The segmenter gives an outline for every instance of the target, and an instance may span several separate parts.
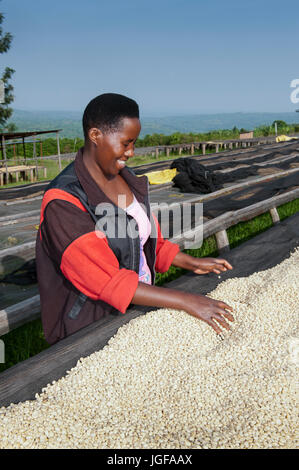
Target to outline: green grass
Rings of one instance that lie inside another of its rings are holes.
[[[240,244],[248,240],[258,234],[263,232],[269,228],[273,225],[272,219],[269,213],[265,213],[249,221],[245,222],[241,222],[227,229],[227,233],[231,249],[234,248]]]
[[[42,327],[41,320],[37,319],[18,328],[1,337],[5,345],[5,363],[0,365],[0,373],[15,364],[31,357],[49,347],[48,343],[45,341]],[[247,222],[243,222],[231,227],[227,231],[229,240],[231,247],[237,246],[249,239],[266,230],[272,226],[272,220],[269,213],[265,213]],[[201,248],[184,250],[189,254],[196,257],[218,256],[218,252],[215,237],[211,236],[203,241]],[[181,276],[185,271],[180,268],[172,267],[165,273],[157,273],[156,285],[160,286]],[[299,211],[299,198],[277,208],[281,220]]]
[[[36,319],[2,336],[1,338],[4,342],[5,346],[5,363],[0,365],[0,373],[5,370],[18,363],[35,355],[43,350],[48,348],[49,346],[44,337],[41,320],[40,319]]]
[[[38,167],[47,167],[47,176],[45,179],[43,176],[43,171],[39,169],[39,175],[37,181],[39,182],[51,180],[57,176],[60,173],[58,161],[50,160],[38,159]],[[13,182],[1,186],[1,189],[14,187],[16,186],[30,184],[30,180],[20,181],[18,183],[14,180]],[[62,171],[71,161],[65,159],[61,159]],[[35,166],[35,162],[28,162],[28,166]],[[11,164],[13,165],[8,166],[15,166],[15,164]]]
[[[281,221],[282,220],[283,220],[289,216],[299,211],[299,198],[284,204],[278,207],[277,210]]]

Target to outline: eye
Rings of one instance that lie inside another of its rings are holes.
[[[134,147],[135,144],[135,141],[131,140],[129,141],[127,141],[122,144],[126,147],[128,147],[132,142]]]

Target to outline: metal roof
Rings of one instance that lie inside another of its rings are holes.
[[[63,129],[59,129],[55,130],[38,131],[18,132],[14,132],[0,133],[0,138],[4,137],[5,141],[6,140],[21,138],[29,137],[31,136],[43,134],[58,132],[59,132]]]

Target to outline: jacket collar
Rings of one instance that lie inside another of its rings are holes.
[[[110,200],[98,185],[90,174],[83,161],[83,153],[84,147],[81,147],[77,153],[75,160],[75,171],[80,183],[84,190],[88,198],[90,204],[95,206],[101,202],[111,202]],[[139,202],[144,202],[147,194],[148,194],[148,178],[145,176],[137,177],[132,170],[128,170],[125,166],[120,172],[120,174],[125,180]]]

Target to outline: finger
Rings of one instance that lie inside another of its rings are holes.
[[[223,265],[228,269],[233,269],[232,265],[226,260],[225,259],[217,258],[216,261],[217,263],[221,263]]]
[[[220,270],[214,269],[211,271],[217,274],[220,274],[222,272],[218,271]]]
[[[224,266],[220,264],[216,264],[217,265],[213,266],[213,269],[216,269],[224,272],[227,271],[227,268]]]
[[[221,335],[222,334],[222,330],[221,329],[213,320],[214,319],[209,319],[211,320],[206,320],[206,321],[215,331],[218,335]]]
[[[207,274],[209,271],[201,269],[197,269],[193,271],[194,273],[199,274]]]
[[[233,269],[232,265],[225,260],[225,263],[224,264],[226,268],[231,270],[232,269]]]
[[[218,308],[218,309],[214,311],[217,313],[223,315],[228,319],[231,321],[234,321],[234,319],[233,315],[229,312],[222,308]]]
[[[232,330],[231,329],[229,325],[223,317],[219,314],[214,314],[213,319],[214,320],[218,322],[222,327],[228,330]]]
[[[224,302],[220,301],[219,300],[217,304],[218,306],[219,307],[223,309],[233,311],[233,308]]]
[[[235,320],[233,316],[233,315],[226,311],[224,311],[226,312],[222,314],[230,321],[234,322]]]

